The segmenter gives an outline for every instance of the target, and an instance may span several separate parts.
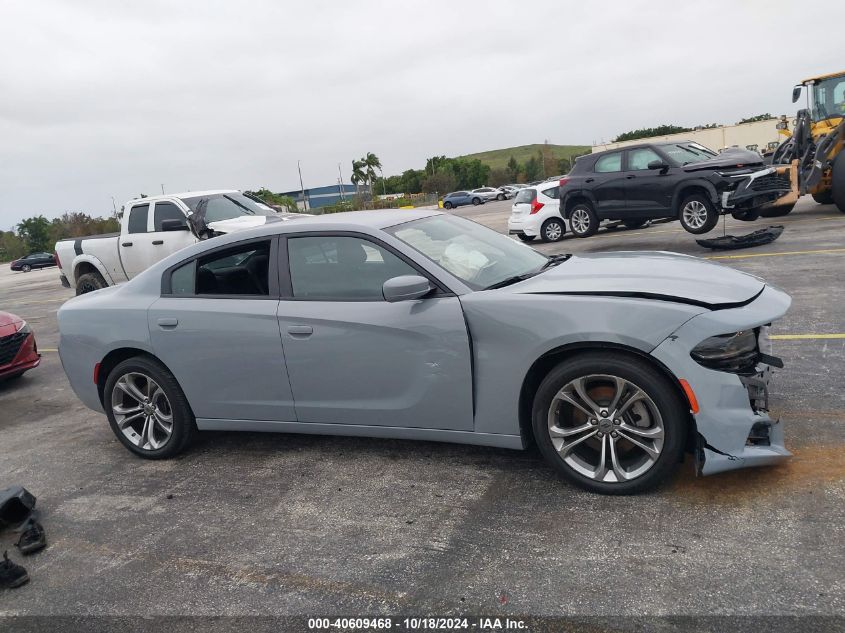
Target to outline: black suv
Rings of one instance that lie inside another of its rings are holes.
[[[790,180],[764,165],[761,154],[744,149],[730,148],[719,154],[697,143],[685,141],[638,144],[579,157],[570,174],[560,179],[560,210],[577,237],[589,237],[597,231],[602,220],[620,220],[628,228],[638,228],[648,220],[665,218],[678,219],[686,231],[695,234],[707,233],[717,224],[720,213],[729,211],[740,220],[756,220],[758,207],[778,198],[790,190]]]

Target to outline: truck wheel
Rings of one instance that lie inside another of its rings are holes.
[[[795,203],[792,204],[782,205],[774,207],[764,207],[759,210],[759,215],[762,217],[779,217],[787,215],[794,209]]]
[[[835,162],[832,171],[832,185],[831,192],[833,200],[840,211],[845,214],[845,158],[841,157],[845,155],[844,151]]]
[[[680,222],[683,228],[688,232],[694,234],[703,234],[708,232],[714,228],[718,222],[719,214],[713,204],[704,196],[700,194],[693,194],[684,199],[681,204],[678,216]]]
[[[599,225],[599,220],[595,212],[589,204],[585,203],[578,203],[572,208],[569,218],[570,229],[574,235],[580,238],[585,238],[593,235],[597,232]]]
[[[81,275],[77,281],[76,288],[76,296],[104,288],[108,285],[98,272],[94,272]]]

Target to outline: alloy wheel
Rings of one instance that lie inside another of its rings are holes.
[[[701,229],[707,221],[708,213],[706,206],[701,202],[697,200],[691,200],[685,204],[682,211],[684,222],[693,229]]]
[[[634,383],[616,376],[595,374],[579,377],[567,383],[552,399],[548,412],[548,432],[553,446],[565,463],[574,471],[595,481],[610,483],[629,481],[641,476],[653,467],[660,455],[664,444],[664,423],[656,404],[646,392]]]
[[[173,432],[173,411],[164,390],[150,377],[140,372],[130,372],[120,377],[115,384],[111,396],[111,405],[117,427],[130,442],[142,450],[158,450],[165,446],[170,439]]]
[[[31,266],[27,264],[26,264],[22,266],[22,271],[25,272],[30,272],[31,270]]]
[[[580,234],[585,233],[589,230],[591,220],[588,212],[584,209],[578,207],[572,214],[570,218],[570,224],[573,230],[574,231]]]

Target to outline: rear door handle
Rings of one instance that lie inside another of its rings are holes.
[[[162,317],[157,320],[158,325],[163,328],[175,328],[178,324],[178,319],[173,317]]]
[[[163,240],[155,240],[151,242],[153,243],[151,244],[156,245],[161,245],[164,243]]]
[[[121,246],[126,247],[130,247],[134,244],[131,242],[123,242],[121,245]]]
[[[586,183],[590,183],[594,182],[595,179],[593,178],[589,178],[585,180]]]
[[[288,333],[293,336],[297,337],[306,337],[310,336],[313,332],[313,327],[306,325],[294,325],[288,327]]]
[[[626,179],[633,179],[637,176],[633,175],[628,175],[627,174]]]

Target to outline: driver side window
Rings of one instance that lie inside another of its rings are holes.
[[[383,283],[396,276],[419,274],[414,268],[388,250],[373,242],[358,237],[325,235],[327,236],[293,237],[288,239],[288,255],[293,298],[313,300],[374,301],[383,300]]]

